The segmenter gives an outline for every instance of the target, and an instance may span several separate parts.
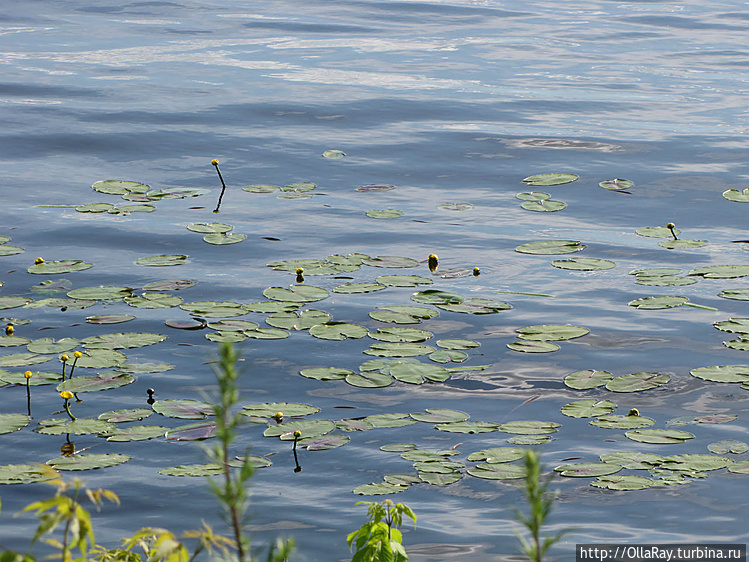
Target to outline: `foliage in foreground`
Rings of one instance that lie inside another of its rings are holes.
[[[363,504],[368,506],[368,516],[370,520],[359,529],[349,534],[347,538],[350,548],[356,543],[356,549],[351,562],[406,562],[408,558],[406,551],[402,544],[402,534],[399,530],[402,524],[403,514],[416,522],[416,516],[410,508],[404,504],[398,503],[394,504],[392,500],[386,499],[381,504],[376,502],[357,502],[357,505]]]

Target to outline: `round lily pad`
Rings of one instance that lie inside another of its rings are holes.
[[[160,334],[148,333],[128,332],[130,333],[114,333],[88,337],[81,340],[82,345],[88,349],[128,349],[142,347],[155,344],[165,340],[168,337]]]
[[[0,247],[0,256],[4,256],[15,255],[22,253],[26,250],[20,247],[3,244]]]
[[[168,427],[151,425],[137,425],[123,428],[119,428],[100,434],[100,437],[104,437],[107,441],[120,442],[143,441],[153,439],[164,436],[169,429]]]
[[[614,268],[616,264],[613,262],[608,260],[592,258],[581,258],[577,257],[563,260],[555,260],[551,262],[551,265],[557,268],[576,271],[595,271],[606,270]]]
[[[180,304],[180,308],[189,312],[193,315],[205,318],[226,318],[240,316],[247,314],[250,310],[249,306],[230,301],[225,301],[221,302],[215,301],[199,301]]]
[[[107,314],[103,315],[99,315],[86,317],[86,322],[93,324],[113,324],[127,322],[135,319],[135,316],[126,314]]]
[[[509,303],[482,298],[468,298],[459,303],[450,302],[443,304],[436,304],[437,307],[443,310],[460,313],[474,314],[478,315],[483,314],[490,314],[513,308]]]
[[[688,298],[680,296],[650,296],[636,299],[628,303],[629,305],[639,309],[652,310],[673,308],[683,305],[688,302]]]
[[[360,418],[356,419],[344,419],[336,421],[336,427],[341,430],[350,432],[353,431],[365,431],[373,429],[374,425],[370,422],[364,418]]]
[[[655,481],[645,477],[633,475],[616,475],[604,475],[591,482],[591,486],[599,488],[622,491],[642,490],[659,484]]]
[[[62,470],[75,471],[105,468],[122,464],[130,460],[131,456],[123,454],[110,453],[108,454],[79,454],[56,458],[46,462],[46,464],[57,470]]]
[[[718,455],[729,454],[742,454],[749,451],[749,444],[738,440],[726,439],[714,443],[710,443],[707,447],[709,451]]]
[[[247,405],[243,407],[241,413],[248,416],[266,417],[267,418],[273,417],[276,413],[281,412],[284,417],[298,417],[310,415],[319,412],[320,408],[308,404],[284,402],[273,402],[269,403],[260,403]]]
[[[226,233],[211,233],[203,236],[203,240],[207,243],[214,245],[229,245],[238,243],[244,241],[248,237],[244,234]]]
[[[638,469],[651,470],[662,463],[664,459],[662,456],[650,453],[632,452],[629,451],[625,452],[616,452],[603,454],[599,456],[601,461],[607,463],[617,464],[627,469],[638,470]]]
[[[477,422],[464,421],[462,422],[453,422],[436,424],[434,427],[439,430],[442,431],[454,433],[464,433],[468,434],[485,433],[497,431],[500,426],[496,423],[476,421]]]
[[[253,193],[265,193],[280,192],[282,187],[276,185],[266,184],[253,184],[255,185],[248,186],[241,188],[245,191]]]
[[[450,211],[464,211],[473,209],[474,205],[470,203],[460,202],[456,202],[454,203],[443,203],[438,205],[437,208],[441,210]]]
[[[399,324],[408,324],[419,323],[424,319],[428,319],[439,315],[438,311],[426,307],[406,306],[387,306],[385,307],[379,307],[374,311],[370,312],[369,316],[374,319],[383,322],[391,322]]]
[[[166,293],[146,292],[140,295],[125,297],[124,302],[130,306],[145,309],[156,309],[171,308],[180,305],[183,301],[183,298]]]
[[[704,454],[683,454],[679,455],[666,456],[660,465],[660,468],[676,471],[700,472],[718,470],[728,466],[733,462],[729,459],[721,456]]]
[[[133,409],[124,409],[106,412],[99,415],[98,418],[112,423],[120,423],[125,422],[140,421],[153,414],[153,410],[149,408],[137,408]]]
[[[430,332],[414,328],[409,328],[395,327],[393,328],[378,328],[376,332],[369,332],[368,336],[375,340],[387,342],[422,342],[429,339],[434,335]]]
[[[343,380],[347,375],[354,374],[353,371],[346,369],[331,367],[325,367],[321,368],[310,368],[301,370],[300,373],[304,377],[312,379],[325,381],[330,380]]]
[[[749,202],[749,187],[741,191],[733,189],[729,189],[723,192],[722,195],[725,199],[735,202]]]
[[[643,227],[636,230],[635,233],[639,235],[644,237],[661,238],[673,238],[672,230],[664,226],[659,226],[657,227]],[[674,227],[673,233],[678,235],[682,232]]]
[[[543,173],[526,177],[522,181],[528,185],[533,186],[549,186],[560,185],[570,183],[578,179],[578,175],[567,173]]]
[[[183,441],[198,441],[207,439],[215,436],[217,432],[217,426],[215,421],[210,421],[206,422],[198,422],[185,425],[170,429],[165,433],[165,437],[170,440]]]
[[[561,348],[556,344],[545,341],[537,341],[521,339],[507,345],[508,348],[514,351],[526,353],[547,353],[557,351]]]
[[[720,292],[717,296],[723,298],[727,299],[745,301],[749,301],[749,288],[741,288],[739,289],[727,289]]]
[[[114,429],[114,425],[106,421],[87,418],[80,418],[73,420],[67,418],[63,419],[52,419],[40,421],[38,426],[35,431],[42,434],[53,435],[57,435],[70,434],[75,435],[96,434],[108,431]]]
[[[665,240],[658,242],[658,246],[668,249],[685,249],[698,248],[706,246],[708,242],[704,240],[684,239],[683,237],[682,239],[672,240]]]
[[[66,295],[70,298],[89,300],[93,300],[116,301],[132,295],[133,289],[128,287],[116,286],[100,286],[96,287],[85,287],[68,291]]]
[[[421,285],[428,285],[433,284],[433,280],[415,275],[381,275],[376,278],[376,282],[384,285],[396,287],[415,287]],[[404,308],[402,307],[377,307],[380,308]]]
[[[266,323],[277,328],[289,330],[306,330],[318,324],[323,324],[332,320],[332,316],[326,312],[317,310],[306,310],[299,312],[290,311],[288,312],[279,312],[271,315],[266,318]]]
[[[708,279],[724,279],[737,278],[749,275],[749,265],[714,265],[692,269],[688,274],[689,275],[701,276]]]
[[[16,336],[0,336],[0,347],[17,347],[29,344],[31,340],[27,338]]]
[[[625,432],[625,436],[631,440],[645,443],[660,444],[673,444],[682,443],[686,440],[694,438],[694,435],[688,432],[671,429],[653,429],[647,428],[645,429],[638,429]]]
[[[506,463],[482,463],[473,468],[468,469],[466,472],[472,476],[485,479],[496,480],[504,480],[525,478],[526,472],[523,466]]]
[[[461,363],[467,360],[468,356],[465,352],[447,349],[442,349],[429,354],[429,359],[437,363],[445,364],[448,363]]]
[[[215,233],[220,234],[224,234],[232,231],[234,227],[231,225],[220,223],[196,223],[187,225],[187,229],[193,232],[205,234],[210,234]]]
[[[45,261],[45,262],[33,265],[27,269],[28,273],[48,275],[59,274],[85,270],[93,267],[93,264],[85,262],[81,260],[60,260],[58,261]]]
[[[526,254],[543,255],[553,255],[573,253],[584,250],[587,246],[578,241],[564,240],[544,240],[523,244],[515,248],[515,251]]]
[[[186,255],[173,255],[163,254],[161,255],[148,256],[137,259],[134,263],[137,265],[153,267],[177,266],[186,263],[188,256]]]
[[[335,149],[327,150],[323,152],[322,156],[328,159],[337,160],[345,157],[347,155],[343,151]]]
[[[475,452],[469,455],[466,460],[471,461],[484,461],[490,463],[496,463],[511,462],[523,458],[524,452],[522,449],[513,447],[501,447],[497,448],[491,448]]]
[[[72,350],[80,344],[80,342],[74,338],[63,338],[59,340],[55,340],[52,338],[41,338],[30,342],[27,346],[27,350],[32,353],[45,354],[53,354],[60,353]]]
[[[162,281],[158,281],[146,284],[142,288],[142,290],[147,292],[154,291],[163,291],[178,290],[194,286],[198,283],[188,280],[166,280]]]
[[[581,370],[566,376],[564,380],[565,385],[571,388],[579,390],[585,390],[600,387],[612,380],[613,376],[610,372],[598,370]]]
[[[617,406],[614,402],[607,400],[601,401],[594,399],[585,399],[572,402],[565,405],[561,408],[561,413],[567,416],[575,418],[597,417],[611,413]]]
[[[0,466],[0,484],[22,484],[50,480],[58,476],[50,469],[45,469],[45,465],[35,464],[10,464]]]
[[[309,329],[309,334],[319,339],[332,340],[360,339],[368,334],[368,330],[362,326],[356,324],[341,322],[330,321],[322,324],[317,324]]]
[[[362,192],[376,192],[387,191],[395,189],[395,186],[386,184],[374,184],[370,185],[366,185],[357,187],[355,191]]]
[[[350,442],[350,438],[348,435],[338,434],[330,434],[305,438],[298,440],[298,446],[310,451],[317,451],[328,450],[340,447]]]
[[[363,264],[375,267],[384,268],[409,268],[418,267],[419,262],[410,258],[394,256],[378,256],[376,257],[369,257],[362,260]]]
[[[665,374],[652,373],[648,372],[638,372],[613,378],[605,385],[608,390],[615,392],[635,392],[653,389],[667,384],[670,380],[670,376]]]
[[[366,350],[362,353],[382,357],[413,357],[430,354],[435,351],[434,347],[422,344],[414,343],[381,343],[377,344],[373,344]]]
[[[384,284],[368,282],[364,282],[362,283],[349,283],[335,287],[333,291],[340,294],[350,294],[369,293],[378,291],[388,288]]]
[[[421,422],[437,424],[455,422],[462,422],[468,420],[470,416],[466,413],[461,411],[441,408],[427,408],[425,413],[414,413],[410,414],[410,417]]]
[[[402,427],[415,424],[416,420],[410,418],[409,414],[395,413],[390,414],[376,414],[368,416],[364,418],[376,428],[389,428]]]
[[[356,373],[350,374],[345,377],[345,381],[350,385],[363,388],[379,388],[388,386],[393,383],[393,378],[389,375],[377,372],[366,372],[364,373]]]
[[[150,190],[149,186],[140,182],[135,181],[115,180],[100,180],[91,185],[93,189],[98,192],[108,194],[121,195],[132,192],[139,193],[145,193]]]
[[[613,474],[621,470],[623,468],[616,464],[611,464],[600,462],[589,462],[587,463],[577,463],[561,465],[554,468],[555,471],[566,477],[595,477]]]
[[[588,424],[605,429],[619,429],[621,430],[636,429],[652,426],[655,422],[653,419],[643,416],[617,415],[603,415],[592,421]]]
[[[155,401],[152,405],[153,410],[158,413],[167,417],[182,419],[203,419],[208,415],[214,415],[213,406],[207,402],[190,399],[167,399]]]
[[[318,287],[307,285],[291,285],[288,289],[280,287],[271,287],[264,290],[263,295],[267,298],[273,300],[287,302],[297,302],[299,303],[314,302],[322,300],[329,296],[329,291]]]
[[[545,325],[529,326],[515,330],[521,335],[517,336],[525,340],[538,341],[556,341],[567,340],[583,336],[589,333],[588,329],[583,327],[568,325],[558,325],[549,324]]]
[[[7,296],[3,297],[0,297],[0,310],[4,310],[9,309],[20,307],[32,301],[32,299],[24,297],[12,297]]]
[[[615,178],[617,179],[607,180],[599,182],[599,186],[605,189],[615,191],[621,191],[629,189],[634,186],[634,182],[628,180]]]
[[[2,413],[4,414],[0,414],[0,434],[8,434],[19,430],[29,424],[31,418],[25,414]]]
[[[68,391],[76,393],[102,391],[122,387],[133,383],[136,379],[132,375],[125,373],[106,372],[100,373],[95,376],[77,376],[60,383],[57,387],[57,391]]]
[[[522,435],[534,435],[554,433],[557,432],[557,428],[561,426],[561,423],[537,421],[533,421],[521,421],[507,422],[500,425],[498,429],[503,432]]]
[[[328,420],[299,420],[268,427],[263,434],[266,437],[278,437],[282,440],[295,440],[294,431],[301,431],[301,438],[309,438],[324,435],[333,431],[336,427],[335,422]]]
[[[403,215],[403,212],[397,209],[390,209],[372,209],[365,212],[366,216],[377,219],[392,219],[397,218]]]
[[[424,304],[438,305],[451,304],[458,304],[464,302],[465,298],[462,296],[457,294],[434,289],[428,289],[423,291],[417,292],[411,295],[411,300]]]
[[[749,365],[725,365],[723,366],[714,366],[695,368],[690,371],[691,375],[701,379],[713,382],[738,383],[745,383],[749,382]]]
[[[78,358],[76,365],[77,368],[88,368],[101,369],[115,367],[126,362],[127,358],[123,353],[110,349],[92,349],[85,351],[82,357]]]
[[[51,357],[40,355],[33,353],[17,353],[0,356],[0,367],[19,367],[45,363],[51,360]]]
[[[375,495],[389,495],[407,490],[409,486],[398,483],[399,484],[393,484],[386,482],[381,482],[379,483],[372,483],[359,486],[354,489],[353,492],[358,495],[370,496]]]
[[[521,204],[522,208],[529,211],[540,212],[554,212],[562,210],[567,206],[565,202],[549,199],[533,201],[526,201]]]

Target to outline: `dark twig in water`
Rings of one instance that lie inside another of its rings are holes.
[[[226,189],[226,185],[223,179],[222,175],[218,166],[219,162],[217,159],[212,160],[212,164],[215,168],[222,185],[222,190],[218,199],[217,205],[213,212],[215,213],[219,213],[220,206]]]

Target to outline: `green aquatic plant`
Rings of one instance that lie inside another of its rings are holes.
[[[395,503],[387,498],[382,503],[358,501],[356,505],[367,505],[369,520],[358,529],[347,536],[347,541],[352,550],[355,542],[356,549],[351,562],[404,562],[408,560],[408,555],[402,544],[402,534],[400,529],[404,515],[416,522],[417,518],[413,511],[406,505],[401,503]]]
[[[517,510],[516,516],[528,531],[529,539],[517,533],[524,554],[532,562],[541,562],[548,549],[563,538],[570,531],[562,531],[553,536],[542,537],[542,528],[553,507],[556,496],[548,490],[551,477],[544,478],[542,475],[544,468],[540,460],[540,456],[536,451],[528,450],[523,456],[524,468],[524,493],[528,503],[529,511],[527,516]]]

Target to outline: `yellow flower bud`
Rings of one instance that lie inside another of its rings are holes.
[[[302,434],[301,430],[295,430],[293,436],[294,434],[295,439],[298,439]]]
[[[73,355],[74,355],[75,358],[79,358],[83,356],[83,353],[79,351],[74,351]]]
[[[478,267],[474,267],[473,271],[473,275],[475,276],[479,276],[480,274],[480,268]]]
[[[628,415],[629,416],[640,416],[639,410],[637,408],[633,408],[629,410]]]
[[[37,257],[34,263],[38,265],[38,264],[42,264],[46,262],[45,261],[42,257]]]
[[[276,412],[273,416],[274,419],[279,422],[283,419],[283,413],[279,411],[280,412]]]
[[[430,254],[428,257],[428,266],[431,272],[433,272],[437,269],[438,265],[438,261],[439,259],[437,255],[435,254]]]
[[[304,271],[304,268],[300,267],[296,269],[296,274],[298,275],[302,275]]]
[[[14,327],[12,324],[8,324],[5,329],[6,335],[10,336],[13,335],[14,331]]]
[[[32,377],[33,373],[31,371],[27,371],[24,373],[24,377],[27,379],[30,379]]]
[[[66,400],[69,400],[73,398],[74,396],[74,394],[72,392],[68,391],[61,391],[60,393],[60,397]]]
[[[213,159],[211,162],[212,165],[214,166],[218,166],[219,162],[219,160],[217,159]]]
[[[67,354],[62,354],[60,357],[61,361],[65,362],[69,361],[70,358],[69,357]]]
[[[668,229],[673,230],[675,227],[675,223],[671,222],[668,222],[666,226]]]

